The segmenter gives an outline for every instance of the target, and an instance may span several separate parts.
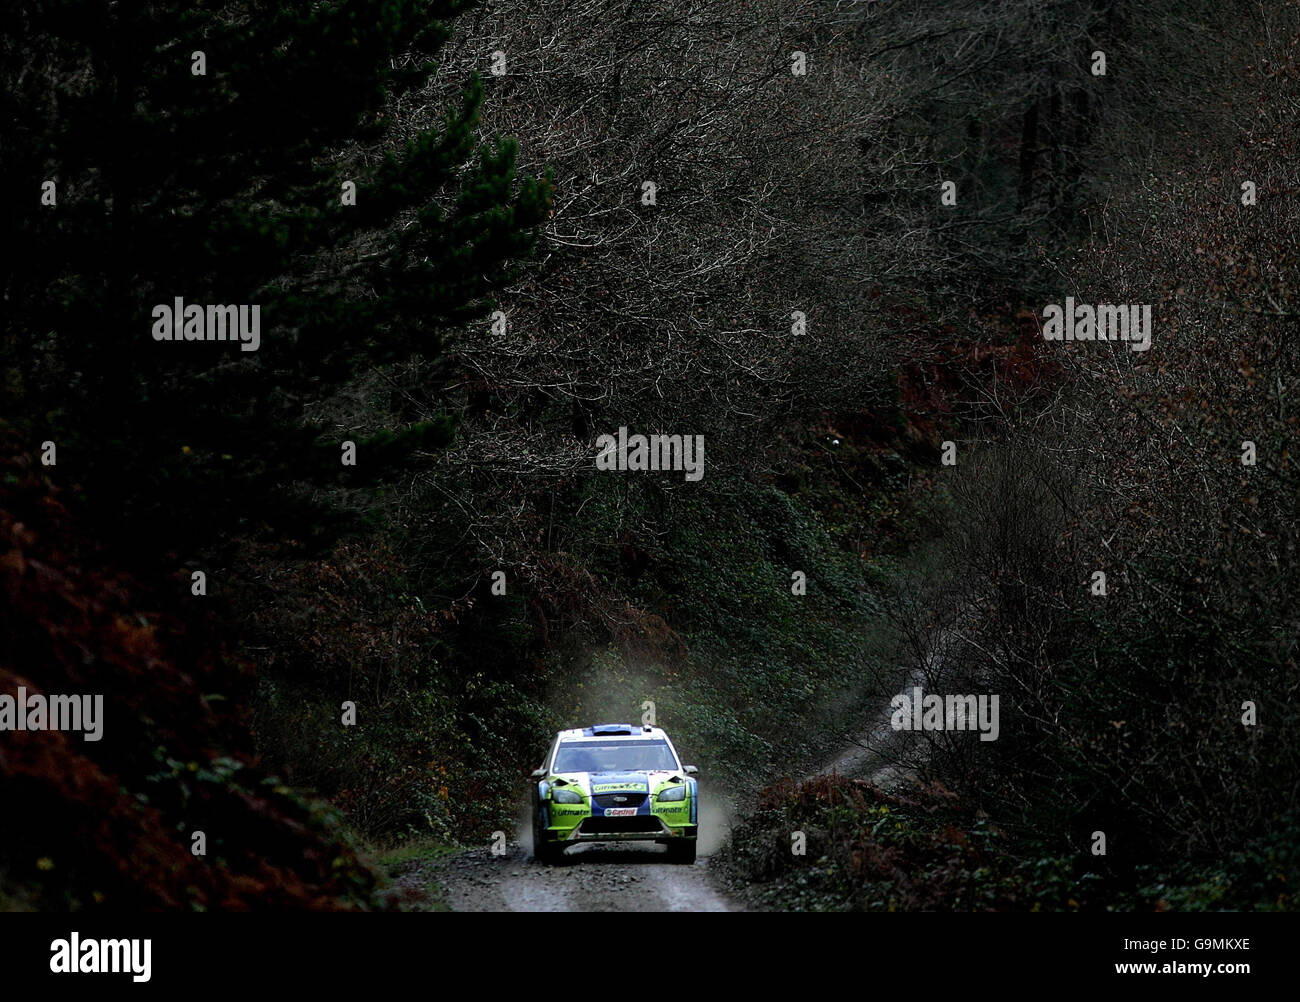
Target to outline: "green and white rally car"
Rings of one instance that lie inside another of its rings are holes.
[[[531,795],[534,858],[542,862],[556,862],[568,845],[592,841],[652,841],[667,845],[669,858],[688,864],[695,862],[698,827],[698,792],[694,766],[683,766],[670,739],[662,729],[621,724],[604,724],[558,732],[542,767],[532,772]]]

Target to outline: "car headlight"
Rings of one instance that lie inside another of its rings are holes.
[[[659,802],[668,802],[681,801],[685,799],[687,788],[685,785],[680,785],[661,790],[655,799]]]
[[[553,788],[551,792],[551,798],[555,803],[570,804],[575,804],[582,803],[583,799],[579,794],[567,789],[559,788]]]

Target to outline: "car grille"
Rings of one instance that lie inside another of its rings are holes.
[[[648,794],[642,793],[628,792],[623,793],[593,794],[594,806],[602,808],[636,808],[644,804]]]
[[[662,832],[662,825],[656,817],[647,816],[629,816],[615,817],[593,816],[583,820],[581,827],[581,833]]]

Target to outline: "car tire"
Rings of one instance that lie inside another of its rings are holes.
[[[564,851],[564,847],[545,840],[542,833],[540,809],[538,815],[534,817],[532,835],[533,857],[536,862],[548,865],[552,865],[558,862]]]
[[[694,837],[689,839],[681,839],[668,843],[668,857],[670,861],[691,866],[696,862],[697,854],[697,841]]]
[[[554,865],[558,863],[563,855],[564,847],[558,845],[547,843],[540,843],[535,846],[534,853],[534,859],[539,863],[546,865]]]

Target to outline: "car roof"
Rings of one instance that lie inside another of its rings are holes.
[[[660,727],[636,726],[628,724],[599,724],[584,728],[576,728],[559,731],[558,740],[563,743],[593,741],[604,741],[621,739],[637,739],[654,738],[667,740],[667,735]]]

